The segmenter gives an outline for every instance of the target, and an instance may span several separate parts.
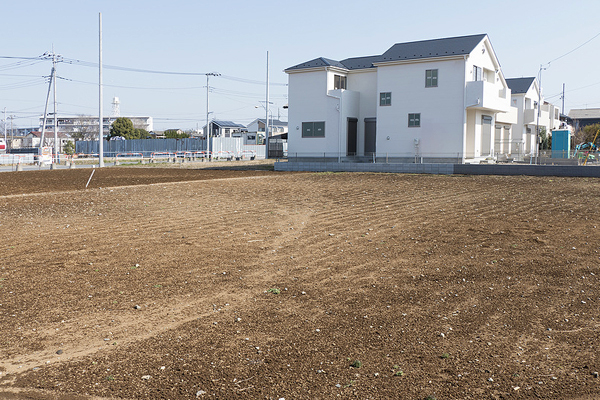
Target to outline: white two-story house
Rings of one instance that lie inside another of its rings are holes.
[[[537,79],[533,77],[524,77],[522,78],[516,78],[506,79],[508,85],[511,90],[511,106],[517,108],[517,120],[512,126],[509,140],[501,143],[504,152],[509,153],[513,158],[518,159],[530,155],[537,155],[538,149],[536,127],[544,128],[549,135],[552,130],[560,128],[560,112],[558,108],[544,100],[540,93],[540,89]],[[541,100],[541,108],[537,107]],[[511,145],[506,146],[507,142]]]
[[[370,159],[391,158],[400,160],[426,162],[431,161],[468,162],[491,158],[494,154],[494,128],[499,116],[503,123],[515,123],[516,114],[510,105],[511,94],[488,36],[478,35],[395,44],[381,55],[351,58],[340,61],[318,58],[286,69],[289,79],[288,99],[289,111],[288,153],[290,157],[303,157],[336,158],[340,161],[356,158]]]

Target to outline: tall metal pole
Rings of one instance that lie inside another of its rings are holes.
[[[209,115],[209,78],[210,74],[206,73],[206,83],[207,81],[206,88],[206,138],[207,142],[206,143],[206,160],[210,159],[209,155],[210,153],[210,136]]]
[[[103,14],[99,13],[99,131],[98,135],[99,143],[99,167],[102,168],[104,167],[103,135],[103,98],[102,65],[102,15]]]
[[[11,144],[10,148],[12,149],[13,148],[12,144],[14,140],[14,136],[13,121],[14,115],[12,115],[10,116],[11,120]]]
[[[7,145],[7,128],[6,111],[6,107],[4,107],[4,137],[5,145]]]
[[[267,58],[266,81],[266,99],[265,108],[266,112],[265,123],[265,159],[269,159],[269,53],[267,50]]]
[[[538,90],[538,108],[536,125],[535,148],[536,164],[538,163],[539,147],[539,142],[540,128],[539,123],[541,111],[541,107],[542,83],[542,75],[543,65],[540,65],[539,75]]]
[[[58,154],[59,150],[58,143],[58,127],[57,108],[57,104],[56,81],[56,65],[57,59],[56,55],[53,50],[53,53],[53,102],[54,124],[53,128],[54,134],[54,155],[51,166],[53,168],[55,162],[58,162]]]
[[[206,128],[207,150],[207,155],[208,157],[208,152],[210,152],[210,138],[211,134],[209,124],[209,87],[209,77],[212,76],[220,76],[220,74],[218,73],[207,73],[206,76],[207,80],[206,91],[207,89],[206,96]]]
[[[565,89],[565,85],[563,82],[563,87],[561,99],[562,99],[562,108],[561,112],[564,116],[564,107],[565,95],[564,97]]]

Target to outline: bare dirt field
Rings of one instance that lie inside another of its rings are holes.
[[[581,178],[302,173],[161,168],[108,168],[97,170],[86,190],[91,169],[0,173],[0,398],[15,399],[427,399],[599,399],[600,265],[600,180]]]

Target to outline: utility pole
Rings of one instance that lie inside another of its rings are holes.
[[[269,51],[267,51],[267,58],[266,81],[266,100],[265,107],[266,111],[265,124],[265,159],[269,159]]]
[[[564,109],[565,93],[565,85],[563,82],[563,87],[561,99],[562,99],[562,108],[561,112],[564,116]]]
[[[538,77],[539,75],[538,90],[538,104],[536,128],[536,138],[535,143],[536,147],[535,150],[536,160],[536,164],[538,163],[539,147],[539,142],[540,128],[539,123],[541,111],[542,87],[542,70],[546,70],[541,63],[540,67]]]
[[[50,168],[54,169],[55,162],[58,162],[58,154],[59,150],[58,141],[58,127],[57,104],[56,81],[56,70],[57,56],[53,51],[52,55],[53,67],[53,99],[54,107],[53,105],[54,117],[54,157]]]
[[[207,153],[207,157],[208,157],[210,150],[210,139],[211,133],[210,135],[209,118],[209,91],[210,93],[209,86],[209,77],[212,76],[220,76],[220,73],[216,73],[212,72],[214,73],[205,73],[207,82],[206,89],[206,130],[207,150],[206,148]]]
[[[45,52],[41,57],[47,59],[52,58],[52,67],[46,100],[45,105],[44,114],[42,123],[40,143],[40,149],[44,147],[45,133],[47,118],[48,113],[47,112],[49,99],[51,90],[56,79],[56,64],[60,56],[57,56],[52,50],[52,53]],[[54,114],[55,124],[56,122],[56,87],[54,84],[54,104],[55,102],[54,110],[55,116]],[[56,144],[56,137],[55,142]],[[55,127],[56,130],[56,124]]]
[[[6,107],[4,107],[4,137],[5,145],[7,142],[7,128],[6,111]]]
[[[12,150],[12,144],[14,139],[14,135],[13,122],[14,115],[12,115],[10,116],[11,122],[11,143],[10,147]]]
[[[102,71],[102,13],[99,13],[99,132],[98,136],[99,144],[99,168],[104,168],[103,145],[103,85],[102,78],[103,80]]]

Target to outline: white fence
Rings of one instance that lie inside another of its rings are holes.
[[[3,165],[26,164],[30,164],[34,163],[34,154],[0,154],[0,164]]]
[[[110,141],[105,141],[103,148],[105,157],[114,157],[118,154],[133,153],[141,153],[144,158],[150,158],[152,153],[164,153],[195,152],[206,151],[206,141],[201,139],[193,138],[187,139],[146,139]],[[265,145],[243,145],[243,138],[222,138],[218,137],[211,139],[211,150],[212,154],[216,154],[220,152],[232,152],[236,157],[240,154],[247,151],[254,151],[257,159],[265,159]],[[98,141],[78,141],[76,144],[76,154],[98,154]]]

